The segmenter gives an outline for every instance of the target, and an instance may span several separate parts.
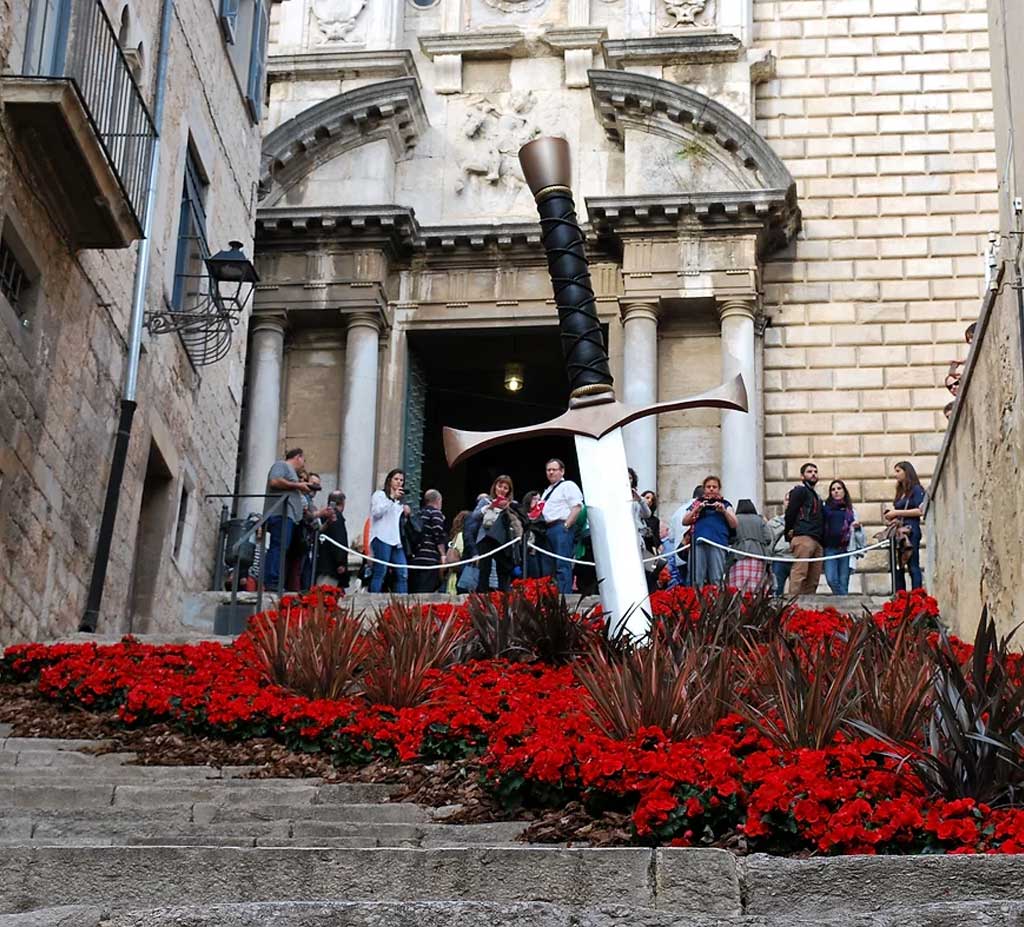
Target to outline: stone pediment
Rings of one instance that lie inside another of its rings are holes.
[[[315,105],[277,127],[263,141],[259,194],[264,205],[274,205],[289,187],[318,166],[350,149],[377,139],[386,139],[395,160],[402,159],[415,144],[428,125],[417,78],[411,76],[372,84],[339,94]]]
[[[776,190],[784,192],[795,186],[792,177],[779,157],[753,127],[732,111],[709,97],[689,87],[631,72],[591,69],[589,75],[595,111],[609,139],[626,148],[629,132],[665,139],[680,166],[673,179],[682,182],[673,192],[711,193],[710,185],[702,181],[701,174],[712,175],[731,192],[743,190]],[[654,190],[631,191],[641,193],[663,192]],[[689,172],[693,185],[684,182]],[[627,167],[632,153],[627,150]]]
[[[605,233],[631,226],[674,224],[693,220],[704,226],[759,227],[764,251],[783,246],[798,230],[800,221],[793,178],[777,154],[750,124],[726,107],[691,88],[632,72],[592,70],[589,74],[594,109],[609,139],[625,150],[625,182],[622,196],[587,198],[588,210],[596,227]]]

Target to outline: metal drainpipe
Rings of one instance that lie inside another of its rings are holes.
[[[159,175],[162,121],[166,93],[170,35],[175,0],[163,0],[162,4],[159,55],[157,66],[153,119],[155,130],[148,181],[143,234],[137,252],[128,341],[128,362],[120,405],[120,413],[86,605],[78,630],[84,632],[94,632],[97,627],[134,415],[137,405],[136,400],[146,294],[148,282],[152,233]]]

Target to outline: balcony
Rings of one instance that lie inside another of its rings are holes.
[[[0,96],[7,119],[38,178],[40,190],[76,248],[124,248],[143,236],[147,183],[156,130],[113,27],[100,0],[33,0],[23,74],[0,76]]]

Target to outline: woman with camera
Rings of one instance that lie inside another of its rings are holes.
[[[513,538],[522,536],[522,522],[509,510],[513,500],[513,487],[511,476],[499,475],[492,484],[488,497],[489,501],[483,507],[482,518],[477,540],[477,552],[482,558],[479,562],[479,577],[477,592],[487,593],[490,587],[491,563],[495,563],[499,591],[508,591],[513,565],[513,556],[510,548],[492,553]]]
[[[404,501],[404,471],[396,468],[388,473],[382,489],[373,493],[370,505],[370,546],[372,556],[381,562],[374,563],[370,583],[370,592],[377,593],[381,592],[389,564],[394,566],[396,573],[396,583],[394,592],[405,595],[408,591],[408,577],[407,562],[402,543],[400,523],[403,514],[409,516],[411,509]]]
[[[923,588],[923,578],[920,562],[920,546],[922,538],[921,520],[923,516],[926,494],[914,467],[909,461],[901,461],[895,465],[894,472],[897,482],[893,507],[884,513],[885,524],[890,525],[896,522],[908,530],[909,557],[905,558],[902,551],[899,558],[900,575],[899,580],[900,588],[906,589],[906,573],[909,568],[912,589]]]
[[[720,545],[728,545],[731,533],[737,529],[738,522],[731,505],[721,494],[721,480],[716,476],[707,476],[702,483],[702,494],[693,500],[682,521],[683,526],[693,526],[689,563],[689,585],[698,589],[706,585],[719,585],[725,573],[726,563],[726,551],[702,541],[706,539]]]

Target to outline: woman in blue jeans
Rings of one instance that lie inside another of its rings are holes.
[[[370,592],[377,593],[381,592],[389,564],[394,565],[396,574],[396,584],[394,592],[405,595],[408,591],[408,571],[405,567],[407,563],[401,540],[400,521],[403,514],[409,516],[410,508],[403,502],[404,492],[404,471],[394,468],[388,473],[384,483],[384,488],[373,493],[370,505],[370,535],[372,556],[382,562],[374,563],[370,583]]]
[[[923,516],[926,495],[915,469],[909,461],[901,461],[895,465],[894,472],[897,484],[893,507],[883,514],[887,524],[898,521],[909,528],[909,540],[911,547],[911,555],[908,563],[904,566],[901,558],[900,565],[899,588],[906,589],[906,572],[910,573],[911,589],[923,588],[923,578],[920,562],[920,546],[922,538],[921,520]]]
[[[849,580],[851,569],[851,556],[841,557],[835,556],[848,550],[855,529],[860,527],[847,487],[842,480],[836,479],[830,482],[828,496],[824,505],[824,555],[836,558],[824,561],[824,573],[829,586],[834,595],[847,595],[849,591]]]

